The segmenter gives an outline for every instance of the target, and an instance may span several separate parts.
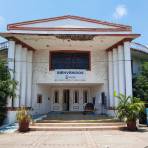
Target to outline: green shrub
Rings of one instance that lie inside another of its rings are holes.
[[[4,61],[0,60],[0,125],[2,124],[6,116],[7,110],[6,105],[7,107],[7,99],[8,97],[13,98],[15,97],[16,81],[12,80],[11,81],[11,77],[8,69]]]
[[[142,111],[143,113],[144,108],[144,104],[143,101],[142,101],[138,98],[124,95],[122,94],[118,94],[120,95],[115,94],[114,96],[118,98],[119,102],[117,108],[116,107],[117,111],[117,115],[119,119],[122,119],[127,122],[127,123],[131,121],[136,122],[137,119],[139,119],[139,116]]]

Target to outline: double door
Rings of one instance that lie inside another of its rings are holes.
[[[88,88],[56,88],[52,90],[54,91],[53,100],[52,102],[54,103],[50,106],[52,106],[52,110],[55,111],[83,111],[84,109],[85,104],[89,102],[91,102],[90,91],[90,89]]]
[[[77,89],[74,88],[70,89],[64,89],[63,92],[63,111],[83,111],[85,104],[89,102],[89,93],[88,89]]]

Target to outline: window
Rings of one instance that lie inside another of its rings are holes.
[[[105,92],[103,92],[101,93],[102,105],[106,105],[106,99]]]
[[[131,60],[131,66],[132,74],[134,74],[134,65],[133,67],[134,63],[133,65],[133,60]]]
[[[50,52],[50,69],[54,70],[55,69],[83,69],[90,70],[90,52],[86,51],[81,51],[77,52],[67,51],[66,52],[62,51],[57,51],[59,52]]]
[[[64,90],[63,93],[64,102],[66,105],[67,101],[67,90]]]
[[[56,91],[54,93],[54,103],[59,103],[59,93],[60,92]]]
[[[74,91],[74,103],[79,103],[79,91],[75,90],[77,91]]]
[[[37,103],[41,104],[42,102],[42,96],[43,95],[39,94],[37,96]]]
[[[86,90],[84,91],[83,92],[83,103],[88,103],[88,91]]]

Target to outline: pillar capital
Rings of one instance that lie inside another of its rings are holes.
[[[15,42],[15,39],[14,41],[11,37],[9,40],[8,38],[8,42]]]

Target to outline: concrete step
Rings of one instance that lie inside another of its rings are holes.
[[[39,120],[35,122],[38,123],[112,123],[119,122],[119,120],[113,119],[104,119],[94,120],[96,119],[92,120],[91,119],[87,120],[73,120],[75,119],[71,120],[61,120],[47,119],[42,119],[44,120]]]
[[[106,122],[102,123],[104,122],[100,123],[46,123],[42,122],[44,123],[33,123],[30,125],[34,126],[38,126],[42,127],[40,126],[45,127],[77,127],[75,126],[79,127],[86,126],[92,126],[90,127],[95,126],[122,126],[126,125],[122,122],[108,122],[108,123]]]
[[[33,131],[91,131],[106,130],[118,130],[124,127],[125,126],[81,126],[67,127],[69,126],[65,127],[61,127],[57,126],[52,127],[42,126],[30,126],[30,130]]]

